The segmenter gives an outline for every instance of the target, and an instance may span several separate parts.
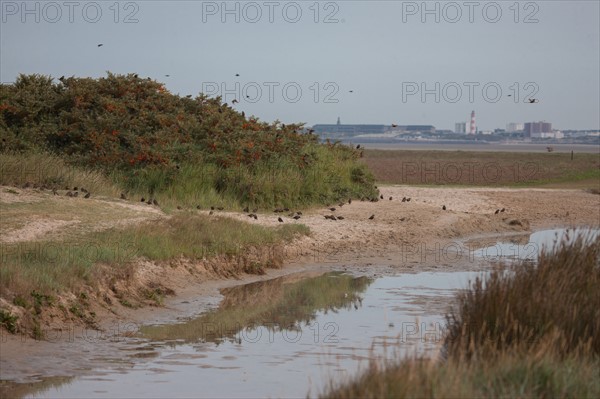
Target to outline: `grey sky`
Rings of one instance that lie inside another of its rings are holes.
[[[339,115],[343,123],[432,124],[439,129],[453,129],[455,122],[468,120],[471,110],[475,110],[479,129],[505,128],[506,123],[547,120],[560,129],[600,129],[600,1],[490,1],[425,2],[429,10],[439,9],[439,23],[435,14],[422,14],[424,2],[380,1],[290,1],[227,2],[226,8],[235,12],[222,16],[224,2],[189,1],[183,2],[147,1],[119,2],[117,8],[114,1],[74,1],[68,5],[62,0],[46,6],[46,2],[26,2],[31,14],[26,14],[21,1],[1,0],[0,57],[0,79],[11,83],[19,73],[37,73],[55,76],[105,76],[105,72],[136,73],[165,82],[168,89],[178,94],[196,94],[204,89],[230,89],[225,101],[241,100],[235,107],[266,121],[334,123]],[[541,102],[534,104],[523,103],[531,94]],[[131,12],[134,23],[123,22]],[[422,99],[423,84],[430,92]],[[503,94],[495,102],[498,88]],[[69,6],[74,14],[70,23]],[[98,8],[103,15],[95,17]],[[469,87],[473,88],[471,103]]]

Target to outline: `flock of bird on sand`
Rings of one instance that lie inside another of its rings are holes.
[[[79,197],[81,191],[81,197],[87,199],[91,197],[91,192],[84,188],[85,187],[69,187],[65,187],[65,196],[73,198]],[[331,213],[323,215],[325,219],[334,221],[341,220],[345,220],[344,216],[334,213],[344,206],[346,202],[339,202],[336,207],[326,203],[326,208]],[[273,213],[278,214],[287,213],[288,217],[297,221],[302,218],[303,214],[301,211],[291,211],[286,207],[278,207],[273,210]],[[245,206],[242,211],[249,217],[258,220],[258,208],[250,209],[250,206]],[[139,202],[155,206],[160,206],[156,198],[148,197],[150,198],[141,197]],[[376,202],[384,199],[383,194],[379,193],[379,197],[362,197],[359,201]],[[225,210],[224,206],[210,206],[209,216],[216,212]],[[48,187],[45,187],[30,183],[26,183],[21,187],[25,188],[39,188],[43,189]],[[504,213],[507,208],[495,209],[494,214]],[[127,201],[129,200],[126,194],[122,192],[119,199]],[[412,197],[403,197],[400,202],[411,202]],[[56,188],[51,188],[53,195],[60,195]],[[280,223],[284,223],[284,219],[278,215],[277,220]],[[375,214],[371,214],[367,220],[375,220]],[[449,210],[445,204],[440,208],[444,211]],[[196,205],[196,209],[201,210],[204,208],[200,205]],[[183,210],[183,206],[177,205],[177,210]],[[349,198],[347,204],[351,204],[353,199]],[[387,200],[394,201],[391,195]],[[404,221],[405,217],[399,220]]]

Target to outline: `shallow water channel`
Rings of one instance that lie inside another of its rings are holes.
[[[121,356],[110,355],[102,359],[103,367],[95,367],[78,378],[43,379],[37,389],[25,391],[28,396],[41,397],[292,397],[318,396],[332,381],[342,381],[354,376],[374,359],[395,358],[405,355],[438,356],[445,328],[444,315],[457,291],[467,287],[469,281],[486,272],[427,272],[412,274],[388,275],[376,278],[338,272],[299,274],[223,289],[223,299],[217,307],[181,323],[143,326],[136,337],[115,343]],[[507,258],[535,258],[543,246],[551,246],[557,234],[564,234],[563,230],[549,230],[504,243],[477,249],[475,256],[498,261],[498,254],[518,254]],[[109,341],[97,345],[112,345]]]

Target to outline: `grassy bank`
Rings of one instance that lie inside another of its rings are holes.
[[[554,254],[542,256],[537,265],[521,264],[508,271],[496,270],[484,281],[478,280],[467,290],[458,296],[458,305],[447,315],[448,331],[444,344],[444,360],[406,359],[383,365],[374,361],[366,372],[353,381],[340,384],[333,384],[323,397],[397,397],[401,398],[428,397],[598,397],[600,393],[600,324],[600,243],[600,238],[587,245],[580,239],[571,244],[562,243]]]
[[[484,186],[509,186],[520,187],[527,186],[600,189],[600,162],[597,154],[574,154],[572,161],[570,153],[509,153],[458,151],[418,151],[396,150],[364,150],[364,162],[373,173],[377,181],[393,184],[428,185]]]
[[[241,257],[252,247],[258,248],[281,244],[298,235],[307,234],[309,229],[299,224],[288,224],[272,229],[240,222],[227,218],[218,218],[195,214],[182,214],[163,220],[143,223],[121,229],[110,229],[64,240],[59,240],[3,244],[3,266],[0,270],[0,287],[4,297],[28,297],[30,292],[35,291],[47,294],[55,294],[66,290],[75,291],[85,285],[93,286],[95,282],[106,279],[107,267],[116,274],[126,269],[128,264],[139,258],[160,262],[179,257],[183,257],[194,261],[218,255]],[[274,258],[268,263],[241,268],[239,272],[263,273],[264,268],[280,266]]]
[[[210,272],[217,276],[234,276],[241,273],[262,274],[268,268],[276,268],[282,266],[281,245],[300,235],[308,234],[308,229],[300,224],[287,224],[274,229],[253,225],[223,217],[208,216],[190,212],[168,218],[140,223],[122,228],[115,228],[84,234],[74,234],[62,239],[28,242],[2,243],[2,267],[0,271],[0,290],[2,298],[23,311],[20,315],[6,308],[2,312],[0,324],[12,332],[27,332],[46,311],[60,310],[67,316],[93,324],[94,319],[82,309],[92,309],[90,301],[103,302],[104,293],[108,290],[125,306],[137,306],[145,304],[160,304],[164,296],[173,291],[156,281],[141,283],[132,279],[140,265],[140,261],[152,261],[168,269],[169,260],[184,259],[192,264],[220,256],[221,262]]]

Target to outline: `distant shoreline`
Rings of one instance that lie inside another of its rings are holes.
[[[547,147],[552,147],[554,152],[569,152],[573,151],[576,153],[600,153],[600,145],[588,144],[554,144],[532,143],[484,143],[439,141],[429,142],[374,142],[352,141],[352,144],[359,144],[366,149],[389,150],[406,150],[453,151],[480,151],[503,152],[547,152]]]

